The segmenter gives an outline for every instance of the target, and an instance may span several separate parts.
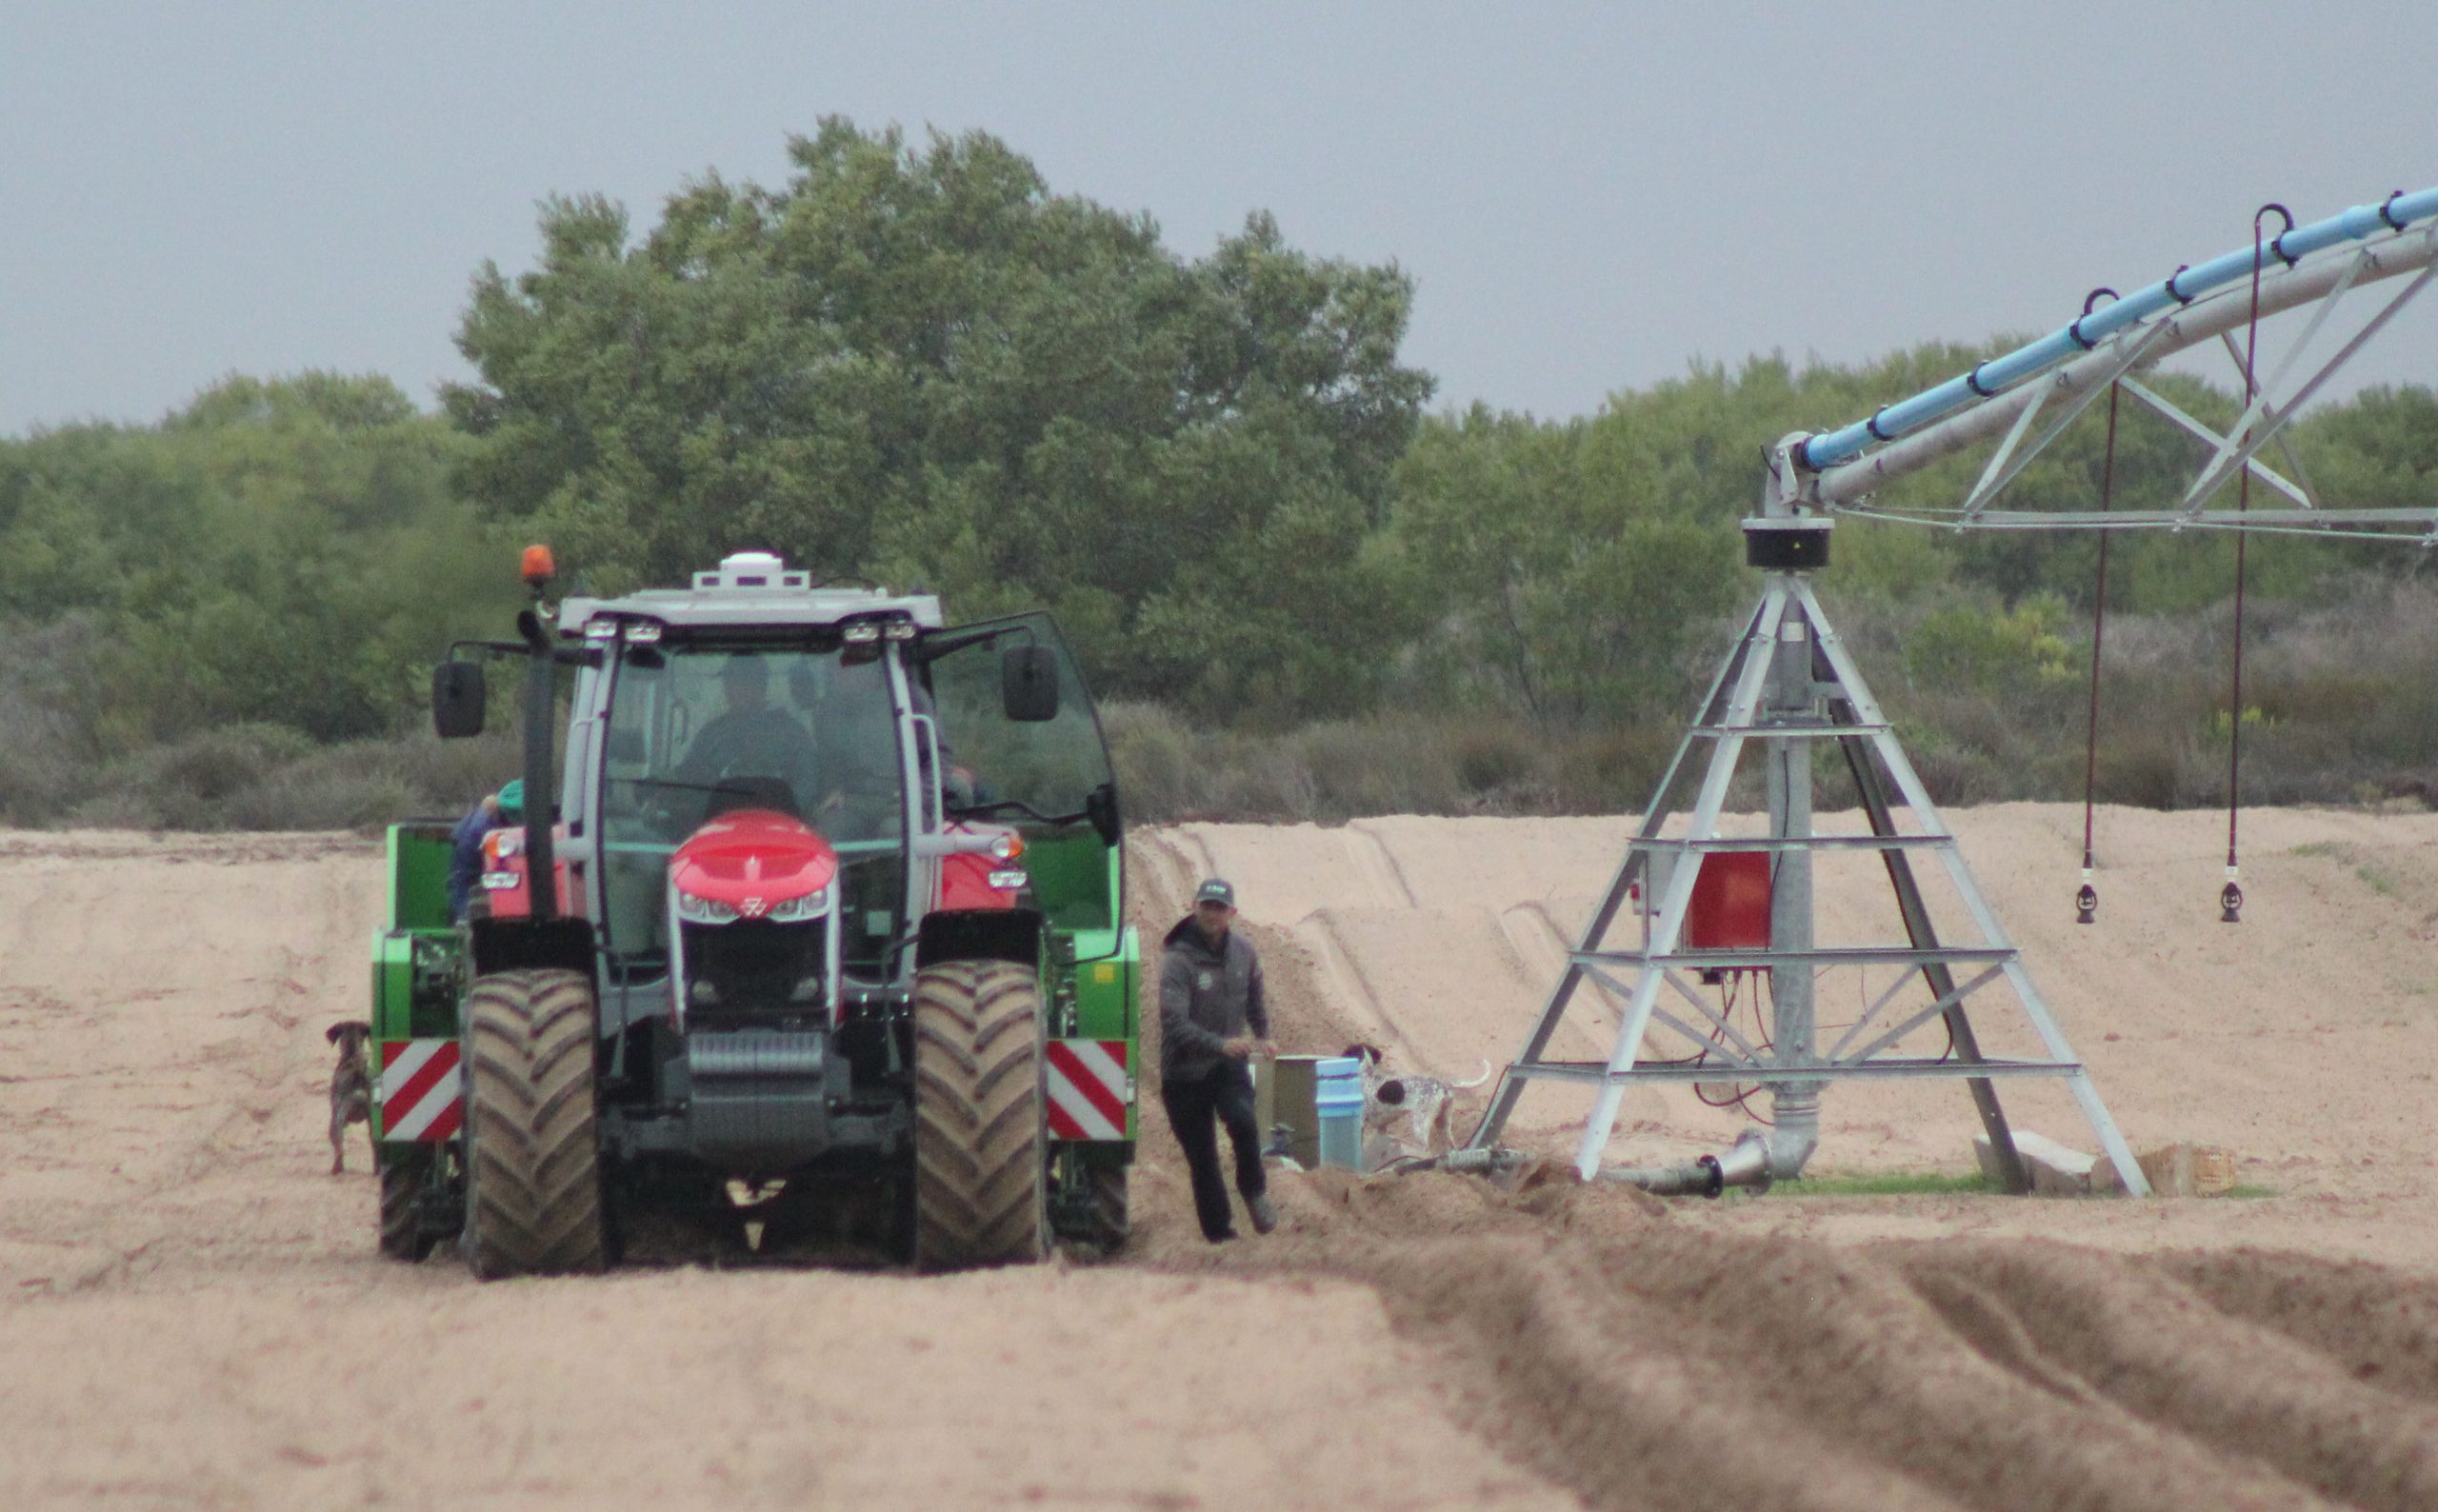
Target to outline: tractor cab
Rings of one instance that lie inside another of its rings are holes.
[[[854,590],[769,588],[753,579],[794,580],[772,557],[731,557],[689,592],[568,603],[559,617],[598,657],[580,676],[566,771],[593,834],[570,833],[570,845],[597,858],[583,891],[608,977],[622,987],[663,989],[677,1022],[700,1006],[780,1014],[782,1004],[731,1002],[708,979],[686,980],[689,956],[802,954],[809,967],[789,985],[787,1014],[817,1002],[836,1024],[902,995],[924,958],[956,946],[923,935],[935,915],[1006,915],[930,926],[1031,955],[1044,924],[1104,934],[1114,928],[1116,811],[1109,763],[1089,700],[1052,623],[1040,614],[944,630],[935,601]],[[789,926],[818,926],[819,946],[778,943]]]

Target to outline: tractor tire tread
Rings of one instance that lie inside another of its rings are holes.
[[[608,1247],[594,1115],[595,1018],[592,987],[584,975],[563,969],[504,972],[478,979],[468,1000],[469,1070],[466,1094],[470,1163],[467,1257],[476,1275],[489,1279],[520,1275],[599,1271],[606,1263]]]
[[[1039,1262],[1048,1252],[1043,1014],[1035,972],[1016,963],[965,960],[928,966],[917,977],[913,1012],[915,1047],[915,1170],[914,1259],[927,1271]]]
[[[379,1250],[383,1256],[408,1263],[421,1263],[434,1246],[435,1239],[422,1230],[418,1201],[431,1181],[431,1155],[419,1149],[380,1167],[380,1219]]]
[[[1089,1175],[1091,1198],[1091,1242],[1105,1256],[1114,1256],[1123,1250],[1130,1234],[1129,1192],[1129,1168],[1124,1165],[1093,1166]]]

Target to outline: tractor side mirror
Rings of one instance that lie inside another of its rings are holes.
[[[1045,723],[1055,719],[1059,710],[1059,665],[1056,653],[1047,646],[1026,645],[1008,647],[1001,656],[1003,712],[1009,721],[1020,723]]]
[[[480,662],[452,660],[435,666],[431,681],[432,720],[436,734],[443,739],[472,737],[484,732],[487,703],[487,688],[484,667]]]

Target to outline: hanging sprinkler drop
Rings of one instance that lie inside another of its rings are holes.
[[[2099,688],[2108,583],[2108,531],[2100,534],[2093,608],[2093,630],[2087,730],[2084,840],[2080,888],[2076,896],[2077,925],[2095,923],[2098,896],[2094,884],[2094,826],[2097,728],[2099,714]],[[2110,383],[2106,437],[2099,507],[2103,515],[2111,509],[2120,385]],[[2095,289],[2086,300],[2085,314],[2088,318],[2101,294],[2114,295],[2112,289]]]

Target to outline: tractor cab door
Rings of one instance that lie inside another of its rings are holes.
[[[920,651],[919,679],[929,686],[938,723],[945,817],[1011,826],[1027,840],[1024,861],[1036,905],[1053,929],[1071,932],[1114,931],[1118,924],[1120,825],[1114,781],[1100,726],[1080,670],[1049,615],[1035,612],[936,632]]]

